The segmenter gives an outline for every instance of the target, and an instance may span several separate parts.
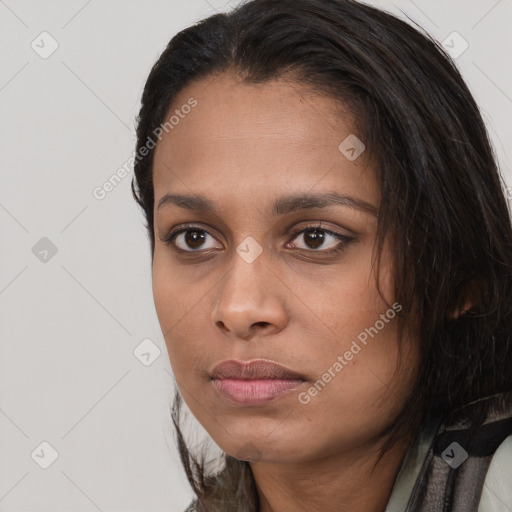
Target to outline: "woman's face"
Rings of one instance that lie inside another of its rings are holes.
[[[395,314],[402,308],[392,296],[392,255],[385,245],[381,270],[381,285],[385,298],[395,307],[388,308],[377,292],[372,258],[380,196],[375,170],[353,133],[353,119],[338,102],[312,93],[302,86],[279,81],[257,85],[243,85],[231,74],[226,73],[191,84],[178,95],[168,116],[175,115],[155,150],[154,164],[155,216],[154,227],[156,240],[153,269],[153,290],[156,309],[177,384],[191,412],[226,453],[245,460],[299,462],[366,447],[393,421],[404,402],[417,369],[417,341],[405,338],[402,372],[396,375],[398,351]],[[225,360],[246,361],[261,359],[277,362],[302,377],[298,380],[246,373],[239,378],[212,379],[214,367]],[[163,241],[170,232],[180,231],[171,242]]]

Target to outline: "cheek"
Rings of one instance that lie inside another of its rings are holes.
[[[332,381],[327,392],[322,392],[323,399],[341,402],[355,411],[372,406],[374,400],[378,395],[385,394],[390,386],[394,386],[397,392],[402,393],[399,389],[406,388],[408,384],[402,386],[403,378],[407,383],[412,378],[405,373],[402,379],[395,380],[398,361],[397,316],[402,307],[395,303],[392,292],[391,272],[385,262],[381,265],[380,274],[381,290],[386,301],[380,296],[369,256],[362,255],[350,268],[334,273],[331,280],[323,282],[323,286],[301,291],[315,313],[310,319],[318,328],[321,339],[316,341],[317,350],[304,347],[308,355],[307,359],[314,365],[317,372],[324,375],[338,360],[338,355],[344,359],[343,368]],[[409,354],[404,354],[405,360],[409,360],[405,367],[415,367],[416,353],[412,347]],[[403,347],[415,345],[405,336]]]
[[[152,280],[153,298],[157,315],[163,336],[165,340],[171,361],[175,360],[174,354],[176,347],[182,347],[185,345],[173,342],[181,329],[181,325],[186,318],[187,314],[187,298],[188,294],[184,293],[183,285],[177,278],[176,274],[162,262],[163,258],[159,258],[156,251],[153,267],[153,276]]]
[[[155,251],[152,283],[154,304],[161,330],[165,341],[170,361],[175,378],[180,382],[189,382],[193,379],[195,374],[190,370],[196,367],[202,368],[205,364],[200,362],[209,341],[205,336],[204,319],[209,318],[210,312],[208,304],[208,291],[211,287],[207,283],[197,282],[191,283],[185,278],[183,273],[178,272],[171,266],[165,263],[164,258],[158,258]]]
[[[368,316],[353,317],[347,322],[340,320],[338,325],[331,329],[337,333],[336,341],[329,346],[308,354],[308,360],[318,369],[318,379],[311,383],[300,397],[302,422],[306,422],[311,432],[322,432],[322,439],[338,440],[341,444],[363,442],[384,429],[394,421],[409,393],[418,367],[418,356],[415,341],[406,335],[404,339],[401,366],[398,367],[399,346],[397,340],[396,317],[379,329],[374,326],[379,316],[372,315]],[[359,333],[363,333],[364,344],[358,338]],[[385,313],[386,307],[378,313]]]
[[[172,262],[172,260],[167,253],[166,248],[160,247],[156,247],[153,264],[152,287],[153,297],[158,318],[164,334],[175,325],[177,326],[181,321],[186,320],[186,316],[194,307],[194,303],[198,301],[196,295],[200,294],[202,287],[200,282],[188,282],[185,276],[187,272],[180,271],[178,266]]]
[[[317,320],[322,319],[324,330],[328,333],[338,333],[342,339],[354,337],[362,330],[372,325],[379,319],[379,315],[386,311],[388,307],[377,290],[375,276],[371,269],[371,263],[367,254],[361,254],[359,258],[354,258],[350,266],[342,267],[333,271],[320,282],[309,284],[299,291],[309,309],[314,312]],[[389,303],[393,305],[393,300],[389,276],[385,269],[381,269],[381,290]]]
[[[171,325],[176,313],[177,300],[176,291],[172,283],[174,276],[168,271],[163,263],[163,258],[159,257],[160,251],[155,250],[152,277],[152,286],[153,298],[157,315],[163,332]]]

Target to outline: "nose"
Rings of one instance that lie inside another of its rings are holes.
[[[283,292],[286,288],[276,275],[268,268],[264,254],[260,255],[254,262],[248,263],[235,253],[231,269],[219,285],[211,317],[215,326],[225,334],[233,338],[246,340],[278,333],[285,327],[288,321],[285,299]]]

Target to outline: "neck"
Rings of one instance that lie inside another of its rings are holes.
[[[290,464],[259,462],[251,465],[260,501],[260,512],[285,512],[292,510],[314,512],[340,512],[357,510],[359,512],[384,512],[389,500],[399,468],[413,437],[411,435],[399,441],[377,462],[382,441],[375,445],[362,447],[358,450],[338,452],[317,460]]]

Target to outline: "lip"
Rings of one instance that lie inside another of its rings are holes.
[[[223,362],[216,366],[211,374],[211,380],[216,390],[232,405],[244,406],[253,405],[261,405],[278,398],[300,387],[307,379],[302,375],[276,362],[263,359],[256,359],[248,361],[240,361],[232,359]]]

